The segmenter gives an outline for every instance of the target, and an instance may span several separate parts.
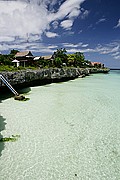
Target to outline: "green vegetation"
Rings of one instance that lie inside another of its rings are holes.
[[[64,64],[63,63],[67,64],[67,57],[66,52],[67,52],[65,48],[64,49],[60,48],[62,49],[57,49],[57,51],[53,53],[53,65],[56,67],[60,67]]]
[[[12,65],[12,61],[15,55],[18,51],[19,50],[13,50],[15,49],[11,50],[10,54],[6,55],[7,54],[3,55],[5,54],[0,54],[0,66],[3,65],[10,65],[8,66]]]
[[[62,49],[57,49],[57,51],[53,53],[53,66],[58,67],[66,66],[69,67],[91,67],[91,62],[87,60],[85,60],[85,57],[83,53],[79,52],[77,52],[73,54],[66,54],[67,52],[65,48],[64,49],[60,48]]]
[[[42,58],[42,57],[37,60],[34,60],[28,61],[26,67],[21,66],[17,67],[14,66],[16,65],[12,63],[12,59],[13,61],[15,54],[19,51],[12,49],[14,50],[11,50],[10,54],[6,55],[0,54],[0,71],[17,71],[21,70],[32,69],[34,70],[40,68],[52,68],[59,67],[57,68],[68,67],[74,67],[83,68],[92,67],[101,68],[101,64],[94,66],[93,66],[89,60],[86,60],[84,54],[80,52],[77,52],[73,54],[67,54],[67,52],[65,48],[57,49],[53,54],[51,59],[46,59]]]
[[[0,142],[7,142],[11,141],[14,142],[18,140],[19,137],[20,139],[20,135],[12,135],[12,137],[8,137],[2,138],[1,137]]]

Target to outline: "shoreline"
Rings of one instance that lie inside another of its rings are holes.
[[[89,68],[48,68],[50,69],[46,69],[30,70],[32,69],[18,71],[14,72],[6,71],[0,72],[0,74],[4,76],[13,87],[17,89],[33,86],[38,86],[52,83],[57,82],[62,82],[77,78],[82,78],[91,74],[98,73],[107,73],[111,70],[110,69],[104,68],[105,69]],[[7,89],[9,90],[0,79],[0,90],[7,91]]]

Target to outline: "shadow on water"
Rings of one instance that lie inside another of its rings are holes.
[[[2,91],[0,88],[0,103],[4,100],[8,99],[9,98],[14,97],[14,95],[10,90],[5,88],[6,89],[2,89]],[[30,92],[31,90],[31,88],[29,87],[25,88],[18,89],[20,88],[14,89],[20,94],[26,94]]]
[[[27,88],[17,89],[17,92],[20,94],[26,94],[30,92],[31,90],[31,88],[29,87],[25,87]]]
[[[6,126],[5,120],[7,120],[0,115],[0,139],[4,137],[1,135],[1,131],[5,130],[5,124]],[[0,157],[2,154],[2,150],[3,150],[5,145],[4,142],[0,142]]]

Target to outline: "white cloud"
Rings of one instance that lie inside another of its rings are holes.
[[[80,52],[84,53],[89,52],[95,52],[95,50],[91,48],[84,49],[80,48],[82,49],[73,48],[71,49],[67,49],[67,52],[70,53]]]
[[[6,49],[10,51],[12,49],[17,49],[21,51],[29,50],[34,53],[39,53],[39,55],[43,54],[47,55],[45,54],[53,54],[54,50],[55,52],[58,46],[56,45],[47,44],[32,42],[23,42],[19,44],[15,44],[17,43],[6,45],[8,44],[0,44],[0,49],[1,51],[6,50]]]
[[[48,12],[44,4],[37,5],[39,4],[37,3],[33,3],[35,1],[30,1],[31,3],[29,3],[21,1],[0,1],[0,27],[1,31],[0,32],[0,36],[4,37],[5,36],[18,36],[25,39],[28,35],[30,36],[34,34],[42,34],[44,30],[49,28],[49,23],[47,19],[48,13]]]
[[[109,44],[103,45],[98,44],[96,47],[97,48],[89,47],[91,48],[87,47],[91,45],[87,44],[83,44],[82,42],[77,44],[68,43],[64,43],[62,44],[64,48],[65,47],[66,48],[68,53],[74,53],[79,51],[83,53],[97,53],[102,55],[106,55],[106,54],[114,58],[115,59],[120,59],[120,42],[118,41],[114,42]]]
[[[5,42],[14,41],[16,39],[14,37],[6,36],[2,37],[1,35],[0,38],[0,42]]]
[[[120,52],[116,52],[112,54],[112,56],[116,56],[120,54]]]
[[[51,32],[47,32],[45,33],[48,38],[53,38],[58,36],[58,34],[56,33]]]
[[[81,42],[76,44],[69,43],[65,43],[61,44],[65,47],[71,48],[69,47],[73,48],[77,48],[80,47],[85,48],[89,46],[88,44],[84,44]]]
[[[56,45],[48,45],[50,46],[46,46],[51,49],[55,49],[59,47]]]
[[[120,55],[116,56],[114,58],[118,60],[120,60]]]
[[[83,44],[81,47],[86,48],[84,47],[88,47],[88,44]]]
[[[69,13],[68,17],[71,18],[77,17],[80,13],[80,10],[77,8],[74,9]]]
[[[0,42],[8,43],[8,42],[12,43],[14,41],[18,43],[20,43],[26,41],[30,42],[35,41],[42,40],[42,35],[45,34],[49,37],[54,37],[58,36],[57,33],[52,32],[51,28],[52,26],[55,30],[59,27],[59,23],[63,29],[67,29],[68,30],[72,28],[75,19],[81,12],[80,5],[86,0],[65,0],[64,2],[60,0],[8,0],[0,0]],[[59,4],[58,9],[56,9],[56,4]],[[3,50],[6,47],[4,46]]]
[[[52,25],[54,29],[57,29],[59,24],[58,21],[53,21]]]
[[[62,25],[60,26],[67,30],[70,30],[73,24],[73,20],[66,20],[62,21],[60,25]]]
[[[79,47],[79,44],[66,43],[62,43],[63,48],[64,47],[66,47],[69,48],[67,47],[75,48]]]
[[[111,45],[102,46],[101,45],[99,46],[95,49],[99,52],[101,53],[99,54],[109,54],[114,53],[120,51],[120,46],[119,45],[113,46],[115,45],[111,46]]]
[[[106,18],[102,18],[100,19],[95,23],[98,24],[106,21]]]
[[[96,48],[96,52],[100,53],[101,54],[106,55],[106,54],[111,56],[115,59],[120,59],[119,57],[120,55],[120,42],[118,41],[108,44],[104,45],[98,45]]]
[[[118,23],[114,28],[120,28],[120,20],[119,18]]]
[[[76,12],[76,16],[80,15],[78,14],[78,10],[80,13],[80,5],[86,0],[73,0],[75,1],[71,0],[66,0],[60,7],[57,13],[56,13],[51,16],[55,16],[51,18],[55,19],[53,18],[58,19],[62,19],[66,17],[66,16],[70,16],[70,18],[73,17],[73,14],[74,16]]]

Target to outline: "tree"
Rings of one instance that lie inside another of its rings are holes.
[[[69,54],[66,56],[68,56],[67,60],[68,59],[67,65],[70,66],[74,66],[75,62],[75,54]]]
[[[54,60],[54,63],[55,67],[61,67],[62,65],[62,61],[60,57],[56,57]]]
[[[77,52],[73,54],[69,54],[68,57],[68,65],[71,66],[78,67],[76,66],[80,67],[84,67],[85,63],[85,59],[84,54],[80,52]]]
[[[77,68],[77,66],[82,67],[84,66],[85,59],[84,54],[80,52],[76,52],[75,55],[75,60],[74,64]]]
[[[1,53],[0,58],[0,65],[11,65],[12,63],[11,59],[10,59],[9,55],[2,55]]]
[[[14,55],[13,56],[18,52],[20,51],[13,49],[12,49],[10,53],[10,55]]]
[[[59,64],[61,62],[61,66],[63,63],[67,63],[67,57],[66,52],[67,52],[65,48],[64,49],[60,48],[62,49],[57,49],[57,51],[53,53],[53,56],[54,62],[57,61],[59,61]],[[57,60],[54,59],[58,58],[57,59]],[[61,60],[61,61],[60,61],[60,60]]]

